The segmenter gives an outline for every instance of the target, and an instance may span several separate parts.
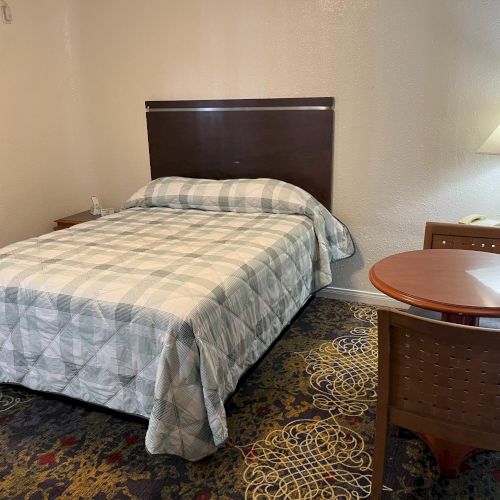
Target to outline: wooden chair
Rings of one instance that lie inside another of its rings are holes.
[[[379,347],[378,370],[378,395],[375,446],[373,461],[372,490],[371,498],[376,499],[380,498],[382,490],[387,432],[389,424],[395,424],[420,434],[428,433],[439,439],[459,441],[465,445],[500,451],[500,330],[472,327],[432,320],[389,309],[382,308],[378,312],[378,331]]]
[[[472,250],[496,253],[500,253],[500,227],[494,227],[460,224],[455,224],[436,222],[426,222],[423,249],[453,249]]]

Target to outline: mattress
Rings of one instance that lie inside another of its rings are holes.
[[[146,446],[149,452],[175,454],[190,460],[198,460],[214,452],[227,438],[224,402],[234,390],[240,377],[261,356],[318,286],[318,231],[316,222],[306,215],[286,213],[248,213],[136,205],[117,214],[8,246],[0,251],[0,382],[20,384],[30,388],[64,395],[149,419]]]

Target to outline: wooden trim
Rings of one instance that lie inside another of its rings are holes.
[[[377,398],[375,432],[375,442],[373,456],[372,490],[371,498],[376,500],[380,499],[382,494],[385,463],[385,452],[387,439],[388,427],[390,423],[389,416],[389,397],[391,384],[390,375],[390,322],[390,317],[391,313],[389,309],[382,308],[378,310],[378,377]]]

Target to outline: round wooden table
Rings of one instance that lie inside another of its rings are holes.
[[[369,274],[370,280],[375,287],[387,295],[402,302],[425,309],[441,312],[441,320],[473,326],[478,326],[480,317],[500,317],[500,255],[481,251],[442,249],[430,249],[406,252],[389,256],[376,263],[371,269]],[[447,441],[428,434],[418,434],[427,443],[437,460],[443,477],[452,477],[462,471],[465,460],[482,449],[472,447]]]
[[[442,313],[442,320],[474,326],[478,325],[479,317],[500,317],[500,255],[491,253],[467,250],[431,249],[406,252],[392,255],[381,260],[371,268],[369,276],[373,285],[388,296],[408,304]]]

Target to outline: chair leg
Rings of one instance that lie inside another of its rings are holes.
[[[371,492],[370,498],[373,500],[378,500],[381,498],[382,492],[384,473],[385,457],[385,452],[387,440],[388,422],[387,407],[384,412],[381,408],[377,408],[376,422],[375,443],[373,457],[373,466]]]

